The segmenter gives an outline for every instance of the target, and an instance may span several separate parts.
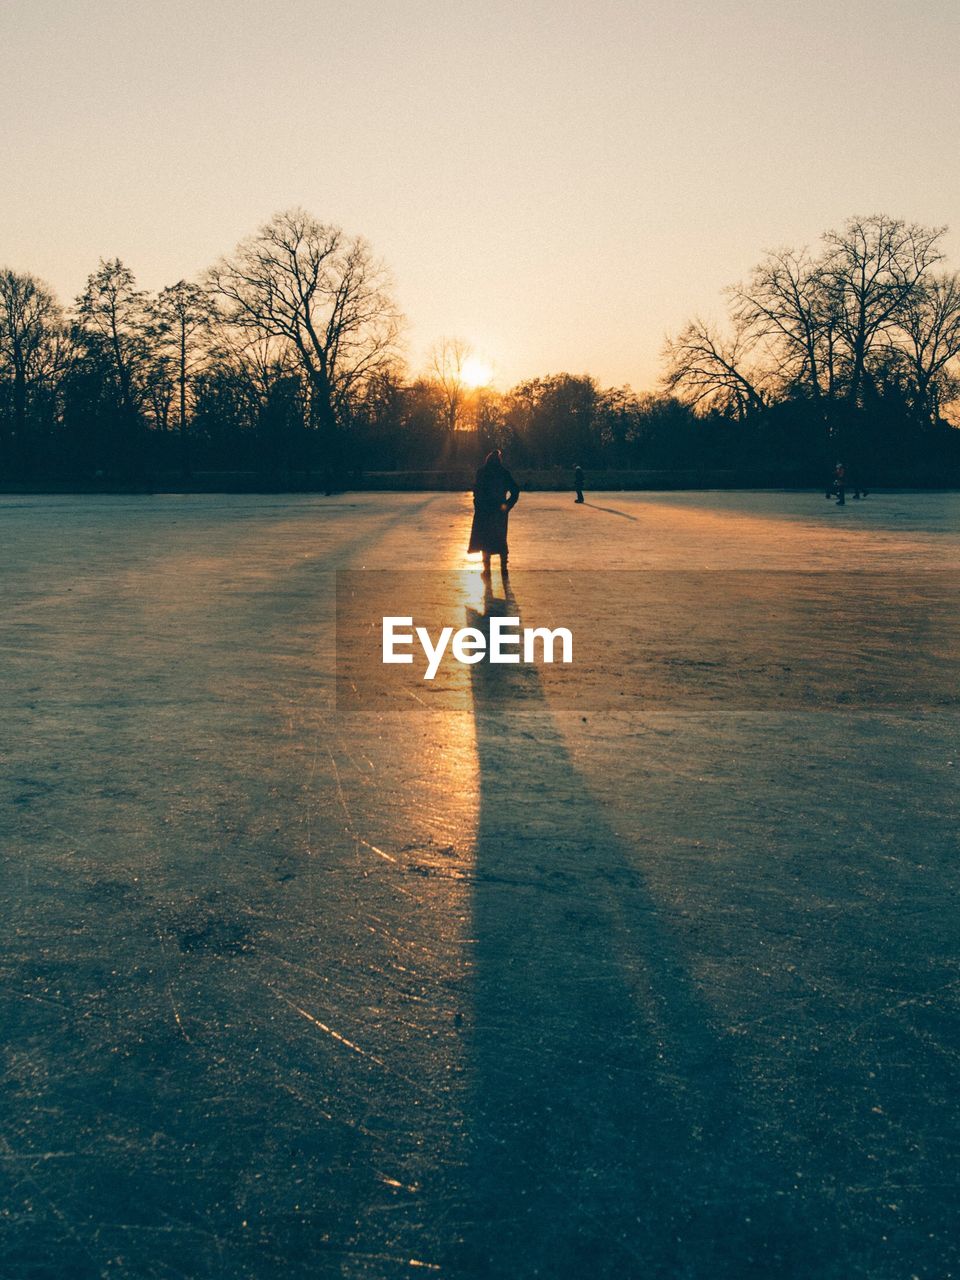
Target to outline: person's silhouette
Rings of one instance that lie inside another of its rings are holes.
[[[468,548],[469,553],[481,552],[483,557],[483,573],[486,578],[490,575],[491,556],[495,554],[500,557],[502,575],[508,575],[508,549],[507,534],[509,513],[519,500],[519,487],[510,472],[503,466],[501,451],[497,449],[490,452],[477,472],[473,491],[474,513]]]

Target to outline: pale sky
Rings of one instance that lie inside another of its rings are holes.
[[[655,385],[663,337],[693,314],[720,315],[723,286],[742,277],[766,247],[807,243],[851,215],[878,212],[951,226],[951,261],[960,267],[960,103],[957,95],[960,5],[956,0],[556,0],[273,0],[0,0],[0,264],[38,273],[70,301],[101,257],[120,256],[151,290],[197,273],[277,210],[294,204],[368,238],[393,271],[399,302],[409,318],[408,357],[417,368],[431,342],[445,335],[465,338],[493,363],[501,384],[562,370],[593,373],[605,384]]]

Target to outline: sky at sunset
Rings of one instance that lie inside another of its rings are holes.
[[[444,335],[464,337],[493,364],[500,384],[559,370],[594,373],[604,384],[655,385],[664,335],[693,314],[720,314],[723,286],[743,276],[765,247],[808,242],[849,215],[878,212],[952,226],[947,248],[960,267],[960,115],[957,92],[960,5],[954,0],[711,0],[511,0],[343,0],[255,0],[7,0],[1,5],[0,264],[37,272],[69,300],[101,257],[121,256],[150,290],[199,272],[277,209],[297,205],[368,238],[392,269],[399,301],[408,318],[407,357],[418,368],[430,343]]]

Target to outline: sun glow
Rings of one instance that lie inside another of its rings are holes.
[[[488,385],[492,379],[493,373],[491,365],[485,360],[472,354],[466,358],[460,371],[460,380],[467,389],[474,390]]]

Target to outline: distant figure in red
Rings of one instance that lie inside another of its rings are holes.
[[[510,472],[503,466],[501,450],[492,450],[476,473],[473,492],[474,514],[468,549],[470,553],[483,552],[483,575],[489,578],[491,555],[499,555],[502,575],[508,574],[508,553],[507,534],[509,513],[519,500],[519,487]]]
[[[845,468],[842,462],[838,461],[835,468],[833,486],[833,491],[837,496],[837,505],[845,505],[845,495],[846,479]]]
[[[836,494],[837,500],[837,505],[845,505],[845,491],[848,486],[846,469],[843,463],[838,461],[836,465],[833,478],[830,487],[826,490],[825,497],[829,499]],[[854,470],[852,474],[856,482],[853,486],[853,497],[857,499],[866,498],[870,492],[860,483],[858,470]]]

